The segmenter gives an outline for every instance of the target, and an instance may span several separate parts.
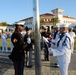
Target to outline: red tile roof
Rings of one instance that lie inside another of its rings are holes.
[[[68,16],[64,16],[62,17],[67,18],[76,19],[76,18],[75,18]]]
[[[0,23],[0,26],[2,26],[2,23]]]

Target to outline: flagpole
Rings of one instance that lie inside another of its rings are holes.
[[[40,42],[40,33],[39,28],[40,30],[40,24],[39,11],[39,0],[33,0],[33,6],[34,4],[33,8],[34,16],[33,17],[34,31],[34,35],[35,45],[34,43],[35,47],[35,75],[41,75],[41,55]]]

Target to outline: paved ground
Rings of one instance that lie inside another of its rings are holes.
[[[42,75],[60,75],[60,73],[59,68],[53,66],[55,65],[52,65],[56,62],[56,58],[52,56],[50,58],[52,59],[49,61],[44,61],[44,59],[43,50],[41,53],[41,61],[42,65],[41,72],[42,70]],[[12,61],[8,59],[8,55],[11,53],[7,52],[9,53],[2,53],[0,50],[0,75],[14,75],[14,71],[12,62],[10,62]],[[75,51],[72,55],[72,57],[71,60],[72,58],[69,68],[69,75],[76,75],[76,52]],[[34,58],[33,60],[33,67],[31,68],[26,68],[25,66],[24,75],[35,75],[35,71]]]

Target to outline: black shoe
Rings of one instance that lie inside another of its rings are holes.
[[[27,66],[27,68],[32,68],[32,65],[28,65],[30,66]]]
[[[49,61],[49,59],[46,60]]]
[[[54,64],[55,67],[59,67],[59,64],[57,63]]]

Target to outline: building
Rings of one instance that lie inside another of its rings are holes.
[[[9,23],[7,26],[3,26],[1,22],[0,24],[0,34],[2,31],[6,32],[10,32],[11,28],[15,28],[14,27],[13,25],[9,25]]]
[[[76,18],[69,16],[64,16],[63,13],[64,10],[57,8],[53,10],[52,9],[52,14],[48,13],[42,14],[40,16],[40,25],[45,26],[49,26],[50,28],[51,29],[53,25],[51,22],[51,19],[57,17],[59,21],[58,24],[60,24],[64,23],[69,25],[69,27],[71,27],[76,26]],[[25,28],[27,26],[32,29],[33,29],[34,25],[33,27],[33,17],[31,17],[21,20],[18,22],[16,23],[20,23],[24,24]]]

